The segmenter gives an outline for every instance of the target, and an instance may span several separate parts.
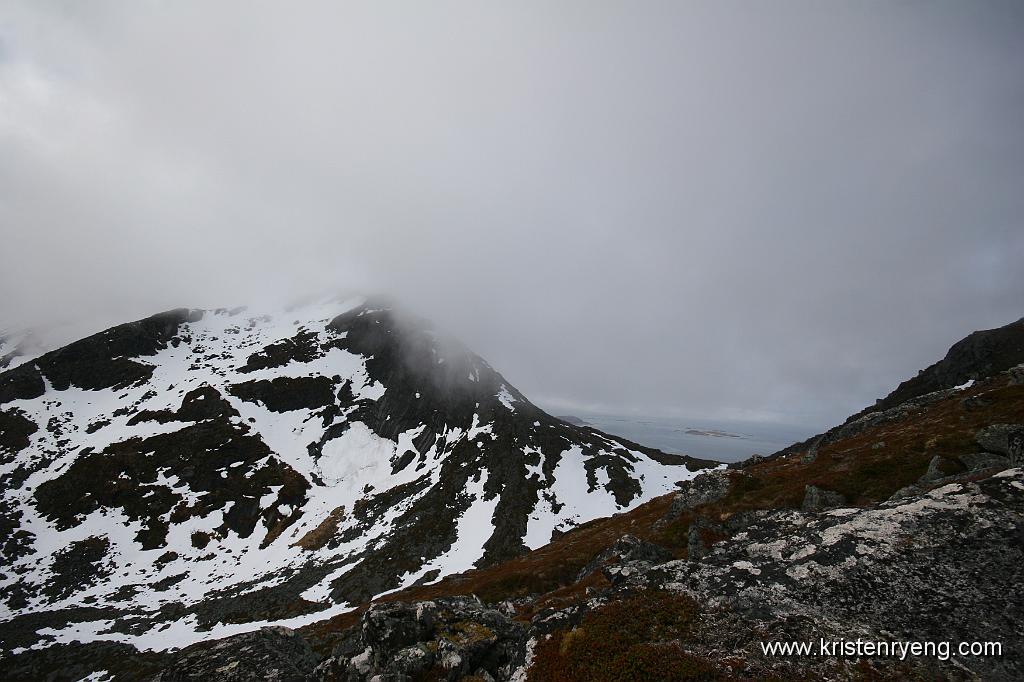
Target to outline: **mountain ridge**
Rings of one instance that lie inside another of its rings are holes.
[[[388,303],[355,298],[274,311],[176,309],[117,326],[22,362],[0,373],[0,481],[4,489],[0,519],[10,539],[0,547],[10,568],[0,576],[0,590],[9,628],[33,621],[48,626],[29,646],[70,637],[173,645],[274,621],[323,618],[384,592],[520,555],[574,524],[635,506],[715,463],[658,452],[600,432],[568,425],[540,410],[476,354],[436,333],[428,322],[399,313]]]

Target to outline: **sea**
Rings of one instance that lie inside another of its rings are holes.
[[[623,437],[636,443],[671,453],[728,462],[741,461],[755,454],[768,455],[818,433],[820,429],[775,423],[700,419],[639,417],[581,412],[577,411],[572,414],[598,430]]]

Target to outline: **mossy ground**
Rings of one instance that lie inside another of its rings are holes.
[[[528,679],[532,682],[603,682],[634,680],[704,680],[717,679],[716,667],[709,661],[686,652],[678,642],[692,631],[698,616],[698,606],[687,597],[663,592],[653,591],[636,595],[629,599],[610,603],[589,613],[577,627],[556,632],[537,644]]]

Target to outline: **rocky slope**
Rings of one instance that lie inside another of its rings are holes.
[[[116,651],[126,642],[142,650],[177,647],[274,623],[298,625],[324,619],[383,593],[520,556],[579,523],[638,506],[713,463],[666,454],[560,420],[538,409],[477,355],[435,333],[426,322],[401,315],[386,304],[355,299],[315,303],[277,312],[176,310],[108,330],[48,353],[7,353],[0,383],[0,642],[7,661],[34,656],[49,643],[70,644],[49,652]]]

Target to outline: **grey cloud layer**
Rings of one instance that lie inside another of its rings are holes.
[[[1024,13],[1018,3],[431,3],[303,4],[301,9],[265,3],[98,3],[67,5],[25,2],[0,8],[0,327],[45,324],[67,317],[119,320],[178,305],[214,306],[339,287],[388,292],[447,326],[540,402],[705,416],[746,416],[826,425],[870,402],[974,329],[1000,325],[1024,315],[1024,135]]]

